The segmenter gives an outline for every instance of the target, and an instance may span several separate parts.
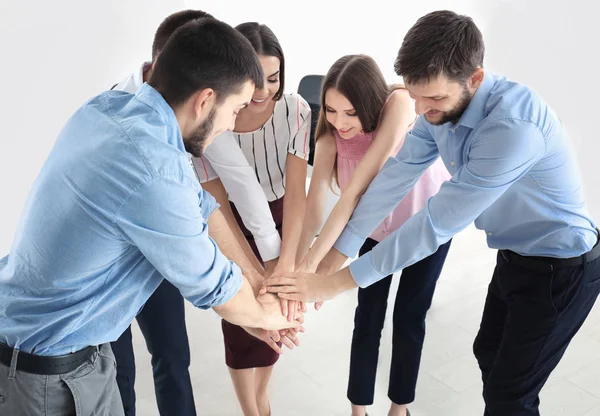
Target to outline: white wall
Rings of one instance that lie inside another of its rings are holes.
[[[486,68],[531,85],[555,108],[571,132],[580,160],[591,210],[596,220],[600,221],[600,181],[595,169],[600,147],[595,128],[600,90],[596,75],[599,32],[594,13],[580,0],[563,1],[521,0],[438,0],[407,2],[391,2],[387,0],[367,0],[359,8],[341,0],[305,0],[301,2],[277,2],[261,0],[180,0],[170,1],[150,0],[106,1],[70,0],[23,2],[0,0],[0,29],[2,97],[0,104],[0,257],[8,251],[25,198],[61,127],[72,112],[84,101],[96,93],[111,86],[149,57],[153,33],[160,21],[170,13],[183,8],[200,8],[233,25],[246,21],[257,21],[268,24],[280,39],[287,57],[287,91],[295,90],[302,76],[309,73],[324,73],[337,58],[348,53],[365,53],[375,57],[389,81],[394,81],[393,63],[404,34],[417,18],[430,11],[445,8],[471,15],[483,31],[487,46]],[[283,12],[283,4],[293,12]]]
[[[184,7],[183,0],[162,1],[158,0],[92,0],[22,1],[0,0],[0,46],[1,55],[0,74],[2,98],[0,105],[0,257],[4,256],[9,250],[24,201],[60,129],[72,112],[86,100],[102,90],[109,88],[151,56],[151,45],[154,32],[161,21],[169,14]]]
[[[600,222],[600,176],[597,169],[600,150],[600,137],[598,133],[600,84],[597,80],[600,32],[593,3],[582,0],[446,0],[412,1],[366,0],[353,7],[354,2],[343,0],[304,0],[300,2],[284,2],[293,12],[283,13],[281,3],[268,0],[241,1],[203,0],[185,0],[186,7],[200,8],[233,25],[248,21],[258,21],[271,27],[282,43],[286,56],[288,77],[286,91],[295,91],[302,76],[311,73],[325,73],[334,61],[345,54],[364,53],[373,56],[390,82],[398,80],[393,70],[393,63],[405,33],[421,15],[440,9],[449,9],[472,16],[482,31],[486,42],[486,69],[502,74],[531,86],[552,105],[566,125],[574,143],[579,158],[590,209],[596,221]]]

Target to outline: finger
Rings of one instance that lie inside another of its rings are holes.
[[[260,289],[258,294],[261,295],[265,294],[266,292],[267,294],[267,288],[266,286],[262,286],[261,289]]]
[[[277,277],[271,277],[267,279],[264,280],[263,283],[266,286],[271,286],[286,285],[293,284],[296,280],[297,279],[286,276],[279,276]]]
[[[284,346],[285,345],[288,349],[293,350],[295,347],[294,343],[286,336],[287,337],[282,337],[281,342]]]
[[[285,337],[290,340],[294,345],[299,347],[300,345],[300,341],[298,337],[294,334],[288,333],[289,334]]]
[[[288,320],[291,321],[295,320],[298,302],[296,301],[289,301],[288,316]]]
[[[285,293],[279,292],[278,295],[279,298],[290,300],[300,300],[302,296],[298,293]]]
[[[287,316],[288,314],[288,301],[286,300],[280,299],[281,307],[283,316]]]
[[[323,302],[317,302],[314,304],[315,310],[319,311],[323,304]]]
[[[271,339],[272,339],[276,342],[279,342],[281,338],[282,335],[285,335],[283,334],[281,334],[277,331],[269,331],[269,335]]]
[[[268,291],[272,293],[289,293],[298,292],[299,290],[297,286],[293,285],[290,285],[286,286],[270,286],[268,287]]]
[[[270,339],[265,342],[273,349],[273,350],[279,354],[283,354],[283,351],[279,346],[273,339]]]

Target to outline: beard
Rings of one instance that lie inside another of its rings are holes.
[[[205,144],[209,138],[213,130],[213,127],[216,116],[216,108],[213,108],[206,119],[201,124],[192,134],[186,137],[182,137],[186,151],[193,155],[195,157],[201,157],[204,152]]]
[[[441,125],[445,124],[449,122],[455,125],[460,119],[468,106],[470,102],[473,97],[469,92],[467,88],[464,88],[462,92],[461,96],[457,104],[449,111],[445,112],[444,116],[438,121],[434,122],[430,122],[430,124],[435,125]]]

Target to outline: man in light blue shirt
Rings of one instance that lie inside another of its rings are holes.
[[[320,268],[320,272],[337,270],[347,258],[354,257],[367,237],[405,196],[428,166],[441,156],[452,177],[428,203],[426,207],[370,252],[339,272],[325,278],[306,274],[270,279],[269,290],[285,298],[307,301],[322,301],[352,287],[365,287],[426,257],[474,221],[477,228],[485,231],[489,247],[499,250],[497,267],[490,285],[480,331],[474,346],[484,382],[485,415],[538,415],[538,393],[592,307],[600,289],[600,249],[597,230],[587,210],[575,159],[562,124],[552,109],[529,88],[483,71],[484,44],[481,34],[470,18],[443,11],[429,14],[420,19],[406,35],[395,65],[396,72],[403,77],[420,116],[396,157],[389,159],[362,198],[349,222]]]
[[[124,414],[116,384],[114,360],[108,343],[117,339],[164,278],[174,284],[185,298],[201,309],[214,308],[223,318],[240,325],[275,330],[293,326],[282,315],[277,297],[256,299],[247,278],[226,256],[241,251],[221,214],[214,222],[219,231],[208,236],[207,220],[218,206],[212,197],[201,189],[186,152],[199,156],[214,137],[233,126],[238,111],[247,105],[256,87],[262,87],[263,76],[259,60],[249,42],[230,26],[210,18],[185,24],[170,39],[155,64],[151,79],[135,95],[114,91],[101,94],[84,104],[70,119],[61,132],[30,193],[9,255],[0,260],[0,415],[63,414]]]

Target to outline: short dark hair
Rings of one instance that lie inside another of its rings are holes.
[[[247,22],[236,26],[236,29],[245,37],[249,40],[257,54],[267,56],[277,57],[280,60],[279,75],[280,86],[278,91],[273,97],[274,101],[280,100],[284,92],[285,74],[285,61],[282,48],[276,36],[268,26],[254,22]]]
[[[215,91],[218,104],[231,94],[238,93],[247,81],[252,81],[257,89],[264,86],[264,75],[257,55],[248,40],[232,27],[223,22],[213,19],[199,19],[188,23],[175,31],[156,60],[152,74],[148,83],[161,93],[172,108],[181,105],[194,93],[205,88],[210,88]]]
[[[200,10],[192,10],[191,9],[177,12],[165,18],[159,26],[155,34],[152,47],[152,61],[155,61],[157,56],[164,47],[170,37],[178,28],[191,21],[202,18],[212,18],[214,17],[210,14]]]
[[[482,34],[470,17],[457,14],[451,11],[436,11],[421,17],[405,36],[394,66],[397,75],[403,76],[405,83],[414,84],[433,79],[440,75],[444,75],[453,81],[464,82],[470,77],[477,68],[483,66],[485,48]]]

